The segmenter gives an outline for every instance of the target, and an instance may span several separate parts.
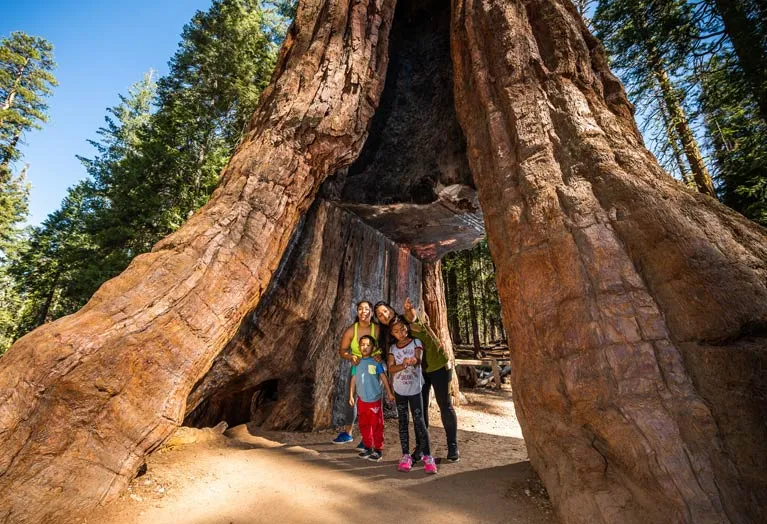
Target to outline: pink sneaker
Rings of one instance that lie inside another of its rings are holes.
[[[436,474],[438,471],[433,457],[429,455],[423,456],[424,467],[424,471],[429,474]]]
[[[412,457],[408,454],[403,454],[403,455],[397,467],[398,471],[405,472],[410,472],[412,468]]]

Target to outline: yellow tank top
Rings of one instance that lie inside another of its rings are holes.
[[[358,324],[356,321],[354,324],[354,333],[353,338],[350,344],[351,351],[354,356],[362,357],[362,355],[359,346],[358,328]],[[375,324],[371,322],[370,330],[370,334],[376,341],[376,345],[377,347],[377,341],[375,331]],[[380,354],[382,352],[375,346],[372,355]]]

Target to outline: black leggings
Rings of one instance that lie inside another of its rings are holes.
[[[446,435],[448,447],[453,446],[457,446],[457,417],[449,392],[449,387],[452,380],[452,370],[445,367],[435,371],[423,374],[425,382],[422,391],[422,401],[424,408],[424,421],[428,430],[429,425],[429,415],[428,406],[430,390],[433,384],[435,393],[435,397],[440,410],[441,419]]]
[[[430,455],[430,451],[429,434],[424,419],[424,409],[421,395],[404,396],[395,392],[396,403],[399,423],[399,433],[401,444],[403,454],[409,454],[409,434],[408,405],[413,416],[413,422],[416,436],[417,448],[423,455]]]

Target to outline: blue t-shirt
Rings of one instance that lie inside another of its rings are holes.
[[[359,398],[365,402],[374,402],[382,398],[382,387],[380,374],[385,372],[383,365],[371,357],[367,357],[360,360],[357,366],[356,373],[356,391]]]

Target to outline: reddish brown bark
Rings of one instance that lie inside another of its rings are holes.
[[[302,3],[282,50],[272,85],[266,90],[246,138],[233,157],[209,203],[176,233],[159,243],[151,253],[137,257],[123,274],[105,284],[80,312],[37,329],[17,342],[4,357],[0,371],[0,451],[0,521],[17,523],[58,519],[116,496],[132,476],[145,454],[156,448],[182,421],[187,395],[221,349],[231,339],[245,314],[253,308],[266,288],[302,213],[309,207],[324,177],[354,160],[361,147],[384,82],[393,1],[310,0]]]
[[[643,146],[622,87],[608,69],[604,55],[568,0],[453,0],[451,37],[456,108],[466,139],[466,152],[481,201],[512,350],[514,395],[531,458],[565,522],[739,522],[767,520],[767,431],[764,424],[767,311],[767,237],[763,230],[703,195],[688,192],[666,175]],[[302,213],[308,209],[326,175],[352,162],[362,144],[382,89],[393,1],[306,0],[284,47],[275,79],[210,203],[151,253],[137,258],[124,274],[104,285],[84,309],[25,336],[0,362],[0,522],[57,521],[118,494],[145,454],[156,448],[182,420],[188,401],[214,419],[233,406],[244,410],[247,398],[216,398],[218,388],[242,395],[282,377],[271,372],[297,367],[297,349],[309,339],[287,336],[284,355],[240,321],[258,305],[260,327],[342,324],[343,310],[327,316],[334,277],[339,283],[333,308],[350,307],[358,266],[344,250],[343,270],[334,276],[339,260],[322,254],[322,245],[339,246],[332,228],[307,239],[307,263],[287,262],[294,281],[280,287],[273,278]],[[476,233],[477,210],[470,198],[453,198],[435,189],[448,183],[470,191],[456,144],[437,176],[411,142],[406,157],[422,161],[414,179],[404,169],[391,180],[391,193],[354,199],[344,192],[386,175],[386,158],[407,133],[381,118],[368,163],[348,175],[359,182],[337,193],[370,221],[383,220],[418,252],[414,231],[428,227],[431,235],[422,256],[432,259]],[[401,110],[411,130],[418,126],[413,110],[432,100],[429,126],[446,125],[421,135],[436,145],[457,134],[443,84],[408,80],[421,41],[431,43],[427,56],[441,76],[452,71],[439,55],[445,3],[423,0],[400,12],[399,36],[413,36],[420,8],[436,10],[423,27],[438,32],[393,48],[401,66],[388,98],[395,107],[399,89],[421,88]],[[306,427],[328,417],[327,381],[312,392],[312,383],[338,360],[319,358],[296,376],[302,387],[278,392],[278,400],[261,420],[285,427]],[[394,247],[380,271],[383,298],[400,305],[416,286],[411,255]],[[414,211],[448,205],[453,218],[433,225],[423,213],[417,227],[405,219]],[[471,234],[461,240],[444,231],[444,224],[458,224]],[[342,216],[324,204],[308,221]],[[402,201],[395,197],[402,186],[414,190]],[[272,283],[271,303],[258,301]],[[252,373],[264,381],[245,383]],[[309,260],[331,265],[315,269]]]
[[[423,299],[425,312],[431,328],[437,336],[449,357],[452,366],[454,367],[455,356],[448,325],[447,310],[441,266],[439,262],[424,262],[423,267]],[[457,373],[453,373],[452,392],[456,406],[460,401],[460,393]]]
[[[453,45],[457,112],[468,141],[468,155],[484,214],[512,354],[515,403],[531,458],[564,522],[739,522],[765,519],[765,428],[757,413],[764,404],[764,377],[755,377],[752,366],[765,367],[766,340],[760,334],[767,324],[767,241],[764,230],[705,196],[688,192],[663,172],[643,144],[621,85],[608,69],[604,53],[567,0],[453,0]]]
[[[191,392],[186,405],[187,417],[185,423],[201,427],[214,425],[224,419],[230,426],[254,420],[271,429],[308,430],[345,424],[341,419],[348,400],[349,362],[338,358],[338,344],[344,331],[353,322],[357,303],[362,300],[375,301],[409,295],[416,304],[421,302],[421,262],[408,254],[401,256],[401,248],[350,213],[319,198],[309,212],[297,238],[286,253],[276,277],[254,311],[247,316],[233,339],[215,359],[210,370]],[[276,401],[266,414],[253,399],[254,395],[260,395],[263,387],[277,385]]]

